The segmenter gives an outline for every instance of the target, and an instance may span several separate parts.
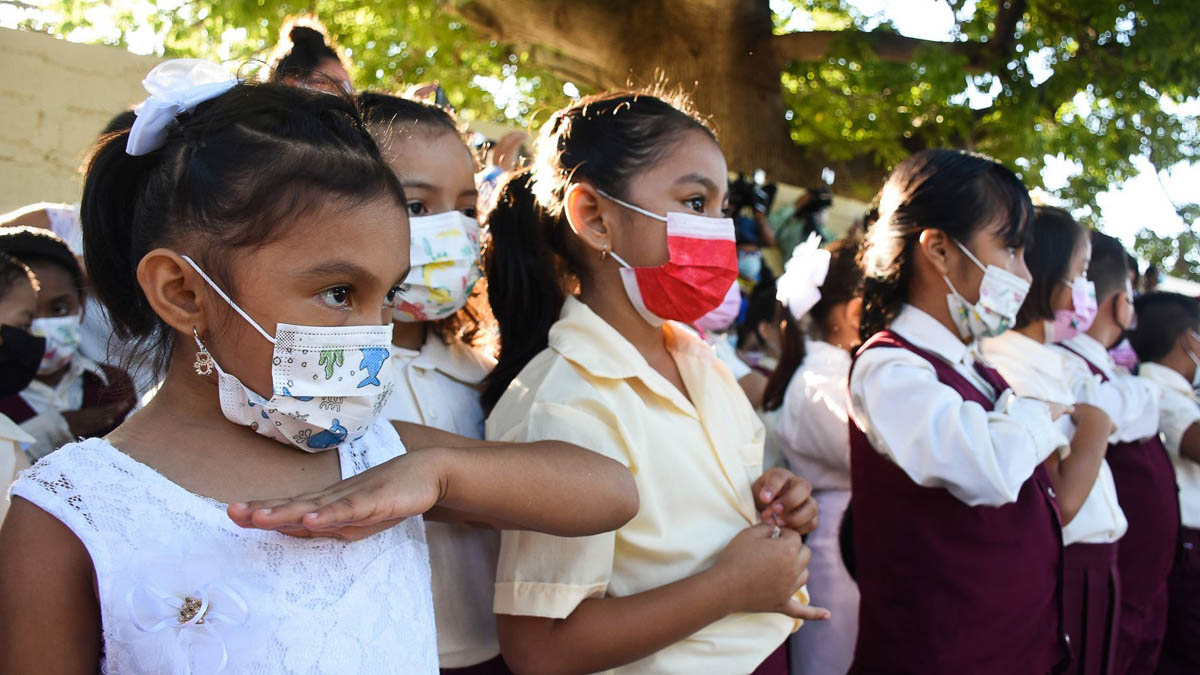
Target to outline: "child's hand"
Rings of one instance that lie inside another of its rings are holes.
[[[752,486],[755,502],[764,523],[794,530],[802,535],[811,532],[818,526],[818,505],[811,495],[813,486],[806,480],[785,469],[773,468],[765,472]]]
[[[1056,421],[1065,414],[1073,416],[1076,407],[1056,403],[1046,402],[1050,415],[1052,421]]]
[[[1104,430],[1104,437],[1110,436],[1116,432],[1115,424],[1103,410],[1093,405],[1077,402],[1071,414],[1072,420],[1077,428],[1084,427]]]
[[[328,537],[352,541],[365,538],[395,525],[408,517],[425,513],[441,499],[444,489],[443,481],[435,465],[422,459],[425,453],[413,453],[400,456],[336,484],[322,491],[292,498],[265,500],[230,505],[227,510],[229,517],[241,527],[273,530],[299,537]]]
[[[772,538],[773,526],[760,524],[743,530],[731,540],[720,554],[712,570],[718,577],[715,587],[728,593],[731,612],[779,612],[798,619],[827,620],[831,613],[826,609],[804,605],[793,596],[807,581],[811,550],[803,544],[800,534],[784,529],[778,538]]]

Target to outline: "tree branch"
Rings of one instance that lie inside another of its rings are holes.
[[[1016,39],[1016,27],[1023,16],[1027,6],[1027,0],[1004,0],[998,9],[994,24],[994,29],[991,41],[994,46],[994,54],[997,59],[1007,59],[1012,52]]]
[[[968,60],[967,70],[973,72],[982,70],[981,57],[984,45],[970,42],[944,42],[913,38],[885,31],[808,31],[771,36],[770,47],[780,63],[800,61],[821,61],[828,57],[835,44],[867,49],[883,61],[905,63],[913,61],[921,48],[932,47],[967,56]]]

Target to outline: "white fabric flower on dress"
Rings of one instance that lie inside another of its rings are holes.
[[[806,241],[795,248],[786,266],[784,274],[777,280],[777,300],[785,306],[795,318],[799,319],[809,312],[821,298],[820,288],[823,284],[827,275],[831,258],[830,252],[821,248],[822,238],[816,233],[812,233]]]
[[[107,613],[110,619],[116,618],[116,626],[106,626],[122,650],[129,654],[140,672],[169,673],[237,673],[239,662],[253,662],[253,656],[270,642],[271,624],[256,608],[252,592],[237,581],[237,570],[228,563],[237,559],[217,540],[180,539],[169,542],[172,548],[155,555],[131,558],[128,565],[114,581],[114,595],[124,604]]]

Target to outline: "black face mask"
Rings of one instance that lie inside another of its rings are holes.
[[[26,388],[36,375],[45,351],[45,338],[34,336],[22,329],[7,325],[2,325],[0,331],[0,397],[4,397],[16,394]]]

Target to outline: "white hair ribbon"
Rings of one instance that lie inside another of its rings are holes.
[[[217,63],[201,59],[171,59],[161,63],[151,70],[142,83],[150,96],[135,108],[136,119],[130,130],[126,150],[129,155],[136,156],[147,154],[165,145],[168,129],[179,114],[190,111],[203,102],[221,95],[239,83],[238,79]]]
[[[795,247],[782,275],[777,280],[777,300],[785,305],[794,317],[798,319],[806,314],[821,298],[820,288],[826,279],[831,258],[830,252],[821,248],[822,238],[814,231],[805,242]]]

